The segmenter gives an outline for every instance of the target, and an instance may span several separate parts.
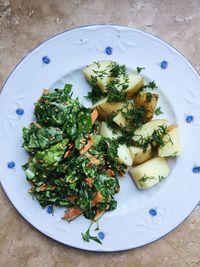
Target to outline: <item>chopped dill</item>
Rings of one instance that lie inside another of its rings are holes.
[[[155,111],[155,114],[158,116],[162,114],[163,114],[163,113],[161,109],[161,107],[157,107]]]
[[[136,67],[138,74],[142,72],[143,69],[144,71],[145,67],[138,67],[137,68]]]
[[[146,95],[146,100],[147,102],[151,102],[153,95],[149,92],[147,92]]]

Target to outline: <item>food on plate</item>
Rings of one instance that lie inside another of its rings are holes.
[[[182,152],[177,125],[168,125],[168,121],[164,118],[155,120],[154,115],[162,114],[161,107],[157,107],[159,96],[158,92],[154,91],[157,87],[154,81],[146,82],[141,73],[143,68],[138,68],[134,72],[127,69],[125,65],[120,65],[112,61],[102,61],[92,63],[83,70],[84,75],[91,86],[91,90],[86,97],[92,101],[91,107],[87,108],[81,104],[78,98],[72,99],[72,85],[66,84],[63,89],[45,90],[40,98],[35,104],[34,110],[36,121],[31,123],[29,127],[23,129],[23,146],[30,156],[29,160],[23,167],[27,179],[31,185],[29,191],[38,201],[43,208],[50,206],[67,208],[62,218],[67,221],[71,221],[81,215],[90,220],[92,224],[100,219],[105,213],[116,209],[117,203],[114,196],[120,191],[119,177],[124,175],[129,169],[136,186],[140,189],[146,189],[160,182],[169,175],[170,171],[166,158],[182,154]],[[90,236],[90,228],[82,236],[83,240],[88,242],[92,240],[101,243],[97,236]]]
[[[168,121],[164,118],[155,120],[154,115],[158,116],[163,114],[160,106],[157,106],[159,98],[158,91],[151,92],[158,87],[154,81],[146,83],[144,77],[140,74],[144,68],[137,67],[137,74],[128,70],[124,65],[120,65],[115,62],[110,61],[105,67],[104,62],[95,62],[95,68],[93,72],[94,64],[89,65],[91,79],[94,74],[99,74],[97,83],[94,78],[92,85],[92,91],[88,93],[87,98],[93,102],[92,108],[96,108],[100,114],[99,118],[101,121],[100,134],[115,140],[119,143],[120,150],[120,159],[126,152],[127,158],[122,162],[127,166],[137,166],[130,170],[134,178],[135,168],[137,177],[137,171],[144,166],[151,166],[146,169],[145,177],[152,177],[151,167],[157,164],[163,166],[164,174],[155,173],[155,178],[150,182],[146,179],[143,183],[143,188],[147,188],[161,181],[160,177],[166,177],[169,173],[169,168],[165,159],[156,157],[166,157],[180,155],[182,151],[178,135],[178,131],[176,125],[168,125]],[[104,91],[99,84],[99,80],[104,79],[104,74],[101,72],[104,65],[107,75],[111,78],[104,81]],[[102,101],[104,106],[100,111],[97,107],[101,106]],[[136,181],[136,185],[141,188],[138,184]],[[131,155],[132,161],[130,159]]]
[[[119,192],[119,182],[117,176],[121,176],[125,173],[126,167],[123,163],[123,160],[119,161],[118,156],[118,145],[115,140],[99,135],[99,128],[98,113],[96,109],[92,110],[83,106],[78,99],[72,99],[71,85],[65,85],[64,89],[56,89],[52,92],[45,90],[43,94],[35,105],[35,110],[36,122],[32,123],[29,128],[23,128],[23,135],[24,141],[23,146],[30,155],[30,159],[23,167],[25,171],[27,180],[31,183],[31,187],[29,191],[39,202],[43,208],[51,205],[57,207],[64,207],[67,209],[63,217],[64,220],[71,221],[82,214],[88,219],[95,221],[99,218],[106,212],[113,210],[117,207],[117,203],[114,198],[115,194]],[[101,242],[97,238],[96,242]]]
[[[161,157],[172,157],[181,155],[183,152],[180,142],[179,132],[178,127],[173,127],[175,128],[170,127],[169,129],[171,129],[167,132],[168,133],[164,135],[162,139],[163,139],[164,145],[159,147],[158,151],[158,155]]]
[[[170,171],[169,167],[165,158],[157,157],[155,157],[137,166],[132,168],[130,171],[130,173],[134,181],[139,189],[147,189],[160,182],[164,179],[169,175]]]

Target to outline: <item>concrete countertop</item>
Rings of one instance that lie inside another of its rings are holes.
[[[161,0],[134,0],[98,0],[42,0],[0,0],[0,87],[18,61],[34,47],[49,37],[61,31],[82,25],[104,23],[120,24],[140,29],[153,34],[168,42],[179,50],[193,65],[200,72],[200,0]],[[184,223],[175,230],[163,238],[151,244],[138,249],[115,253],[96,253],[83,251],[62,245],[41,234],[22,218],[12,206],[1,187],[0,189],[0,266],[19,267],[33,267],[37,266],[46,267],[74,266],[79,267],[102,266],[118,266],[155,267],[159,266],[166,267],[172,267],[200,266],[200,207],[198,206]]]

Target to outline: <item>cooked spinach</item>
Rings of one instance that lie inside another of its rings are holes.
[[[45,90],[43,94],[35,105],[36,122],[31,123],[29,128],[23,128],[23,137],[24,141],[23,146],[31,155],[30,160],[22,167],[25,171],[27,180],[31,183],[31,187],[29,191],[39,202],[43,208],[49,205],[60,207],[65,207],[67,210],[63,218],[70,221],[79,215],[73,216],[73,209],[80,210],[79,214],[83,214],[86,218],[98,220],[97,216],[107,211],[115,209],[117,205],[114,196],[120,189],[117,175],[121,175],[125,172],[126,167],[118,162],[117,157],[117,151],[118,145],[116,142],[98,135],[99,123],[97,122],[92,123],[91,114],[91,110],[82,106],[78,100],[72,98],[71,85],[65,85],[64,89],[56,89],[52,92]],[[92,239],[96,241],[96,237],[91,237],[86,233],[83,237],[84,240]],[[84,153],[80,152],[86,147],[89,142],[93,144],[87,148]],[[112,176],[109,176],[109,169]],[[71,209],[72,215],[69,215]]]

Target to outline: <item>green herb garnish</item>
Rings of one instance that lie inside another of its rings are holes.
[[[163,113],[161,109],[161,107],[157,107],[155,111],[155,114],[158,116],[162,114],[163,114]]]
[[[141,73],[143,69],[144,71],[145,67],[138,67],[136,68],[138,73]]]

